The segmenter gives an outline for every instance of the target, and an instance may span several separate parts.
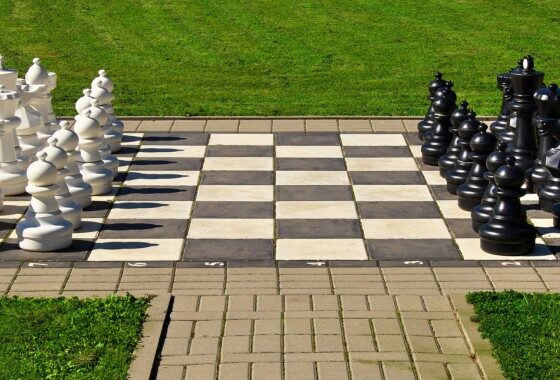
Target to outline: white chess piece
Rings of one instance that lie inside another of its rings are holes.
[[[30,162],[36,159],[36,153],[44,147],[43,143],[39,141],[37,132],[43,124],[41,114],[34,109],[31,105],[34,99],[45,96],[47,89],[47,85],[27,85],[24,79],[18,79],[16,84],[17,90],[20,95],[20,100],[15,114],[21,119],[21,124],[16,130],[19,143],[16,146],[16,151],[22,168],[27,168]]]
[[[106,74],[106,70],[99,70],[99,76],[94,79],[91,84],[92,90],[91,96],[99,100],[100,106],[107,112],[112,128],[114,137],[107,136],[107,141],[110,147],[112,153],[116,152],[121,149],[121,145],[124,128],[124,123],[116,117],[113,106],[112,105],[114,85],[111,79]]]
[[[81,226],[82,206],[74,201],[69,191],[65,178],[68,173],[68,170],[65,166],[68,160],[68,156],[64,149],[58,146],[58,140],[51,136],[47,141],[49,145],[42,151],[47,153],[45,160],[52,163],[58,169],[58,175],[54,184],[58,187],[55,193],[55,198],[58,204],[64,218],[72,223],[74,230],[79,228]]]
[[[21,168],[17,158],[13,137],[14,131],[20,123],[20,119],[15,114],[16,109],[19,99],[19,94],[15,91],[5,90],[3,85],[0,85],[0,127],[3,133],[0,139],[0,187],[5,195],[16,195],[25,193],[25,188],[27,184],[26,172]]]
[[[58,175],[56,167],[46,160],[47,153],[42,151],[37,154],[38,161],[33,162],[28,168],[27,173],[29,184],[26,189],[31,196],[31,204],[24,217],[16,226],[16,231],[20,248],[29,251],[55,251],[64,249],[72,245],[72,224],[64,219],[55,198],[55,192],[58,187],[54,184]]]
[[[57,139],[58,143],[58,147],[64,149],[68,156],[66,164],[66,168],[68,171],[66,174],[65,180],[71,195],[75,202],[81,205],[84,210],[92,204],[92,188],[90,184],[85,183],[79,169],[78,165],[76,161],[80,155],[79,151],[77,149],[79,140],[77,135],[74,131],[70,130],[70,126],[68,121],[61,121],[60,124],[61,129],[54,132],[52,137]]]
[[[90,107],[91,101],[95,98],[91,97],[91,89],[87,88],[83,90],[83,96],[78,99],[75,104],[75,108],[79,115],[79,113],[83,110],[89,107]]]
[[[85,182],[92,186],[92,195],[99,195],[111,192],[112,188],[112,175],[111,171],[105,168],[101,159],[99,148],[102,142],[101,133],[101,126],[96,120],[90,117],[91,111],[86,109],[83,114],[77,116],[74,126],[74,130],[79,138],[79,145],[80,155],[77,160],[79,168]]]
[[[38,138],[42,145],[46,146],[46,140],[51,136],[53,132],[51,124],[57,122],[52,106],[52,95],[50,91],[54,88],[53,85],[56,86],[56,74],[50,73],[42,66],[39,58],[35,58],[31,67],[30,67],[25,75],[25,82],[29,85],[41,85],[46,87],[43,96],[34,98],[30,104],[41,116],[42,122],[37,131]]]
[[[108,137],[114,136],[112,128],[107,114],[104,109],[100,108],[98,99],[92,99],[88,108],[80,109],[76,103],[76,108],[81,115],[87,110],[91,111],[90,117],[96,120],[102,127],[102,132],[100,136],[102,138],[102,142],[99,148],[102,160],[106,168],[110,170],[115,178],[118,173],[119,162],[117,157],[111,154],[111,149],[108,143]]]

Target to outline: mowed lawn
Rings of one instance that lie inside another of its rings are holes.
[[[422,115],[426,108],[426,86],[435,71],[440,70],[455,83],[459,98],[466,98],[479,114],[492,115],[499,111],[500,95],[495,86],[495,75],[514,66],[519,58],[529,53],[535,56],[537,68],[546,72],[545,82],[560,81],[560,14],[557,0],[531,0],[518,3],[507,0],[300,0],[118,0],[1,0],[0,5],[1,32],[0,49],[10,67],[17,67],[23,74],[35,56],[41,57],[47,69],[59,73],[59,86],[53,94],[57,115],[75,115],[73,104],[100,68],[105,68],[116,83],[116,110],[120,115]]]

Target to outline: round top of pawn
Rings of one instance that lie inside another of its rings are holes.
[[[455,101],[451,98],[450,93],[451,90],[445,87],[436,92],[441,96],[437,96],[432,103],[435,113],[444,115],[448,115],[452,112],[455,107]]]
[[[500,141],[497,146],[497,150],[496,150],[489,154],[486,160],[486,166],[490,172],[494,173],[498,168],[506,164],[506,159],[509,155],[506,151],[507,143]]]
[[[86,109],[79,115],[75,117],[74,131],[75,131],[79,138],[94,139],[98,137],[101,131],[101,127],[99,123],[95,119],[91,118],[91,110]]]
[[[539,116],[547,118],[558,118],[560,115],[560,92],[556,83],[552,83],[547,87],[543,87],[538,89],[534,94],[534,98],[537,105],[537,111]]]
[[[70,125],[68,121],[61,121],[60,124],[61,129],[58,130],[53,133],[52,137],[58,140],[57,146],[63,149],[67,152],[73,152],[77,148],[79,141],[77,134],[70,129]]]
[[[446,81],[442,79],[442,73],[440,72],[436,72],[434,76],[434,80],[430,82],[428,87],[430,96],[434,97],[437,90],[441,87],[445,86],[446,82]]]
[[[51,137],[47,140],[48,146],[42,150],[47,154],[45,159],[50,162],[59,170],[63,169],[67,159],[67,153],[62,148],[58,146],[58,141],[55,137]]]
[[[105,111],[101,108],[98,100],[94,98],[90,102],[90,107],[86,109],[91,110],[91,114],[90,117],[96,120],[99,124],[103,126],[107,123],[109,117]]]
[[[6,90],[4,85],[0,85],[0,101],[2,100],[13,99],[17,99],[19,98],[19,94],[16,91]]]
[[[31,185],[40,186],[50,186],[54,184],[58,175],[58,171],[56,167],[50,161],[46,161],[47,153],[42,150],[36,154],[38,160],[30,164],[27,170],[27,177]]]
[[[33,64],[29,68],[25,75],[25,80],[27,84],[36,85],[49,85],[49,75],[47,70],[42,66],[39,58],[33,58]]]
[[[514,190],[519,190],[523,184],[525,180],[525,174],[523,170],[515,165],[516,160],[514,156],[508,155],[505,160],[507,164],[498,168],[495,173],[494,178],[497,186],[503,189]]]
[[[111,102],[114,97],[107,89],[102,86],[102,82],[103,81],[99,80],[97,82],[93,83],[92,82],[92,86],[91,97],[98,99],[100,105],[105,105]]]
[[[468,119],[464,121],[459,125],[458,132],[459,137],[465,140],[470,141],[474,135],[478,132],[480,123],[476,118],[476,113],[471,110],[468,114]]]
[[[478,127],[479,132],[474,135],[470,141],[471,150],[477,154],[487,154],[491,153],[494,149],[497,141],[496,137],[492,134],[487,132],[488,127],[486,124],[481,122]]]
[[[456,127],[458,127],[460,123],[468,118],[468,114],[469,112],[468,107],[468,103],[466,100],[462,100],[458,108],[455,109],[451,115],[451,120],[452,124]]]
[[[435,99],[436,98],[444,95],[443,94],[444,89],[447,89],[447,96],[449,96],[455,103],[456,99],[456,94],[453,90],[452,87],[454,86],[453,82],[446,82],[445,85],[437,89],[434,95]]]
[[[80,113],[91,105],[90,104],[91,100],[93,100],[93,97],[91,97],[91,89],[87,88],[83,90],[83,96],[78,99],[75,104],[75,108],[78,113]]]
[[[91,84],[92,89],[94,86],[95,88],[95,84],[100,81],[101,82],[101,86],[107,90],[112,93],[114,89],[114,84],[112,80],[108,77],[107,78],[106,70],[102,69],[98,71],[99,76],[94,79]]]

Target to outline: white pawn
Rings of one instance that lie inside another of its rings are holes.
[[[94,79],[91,84],[92,90],[91,96],[99,100],[100,106],[107,112],[115,137],[108,137],[108,143],[111,148],[111,152],[116,152],[121,149],[121,144],[124,131],[124,123],[116,117],[112,104],[114,97],[112,93],[114,89],[114,85],[111,79],[106,76],[105,70],[99,70],[99,76]]]
[[[37,154],[38,161],[33,162],[28,168],[27,173],[29,184],[26,189],[31,196],[31,204],[23,219],[17,224],[16,229],[20,248],[29,251],[55,251],[67,248],[72,244],[72,224],[63,217],[55,197],[55,193],[58,187],[54,184],[58,176],[58,172],[55,166],[46,160],[47,153],[42,151]]]
[[[52,137],[47,140],[49,146],[42,150],[47,153],[46,161],[51,162],[58,169],[58,175],[54,184],[59,187],[55,192],[55,198],[58,204],[64,218],[72,223],[74,230],[79,228],[81,226],[82,206],[74,201],[69,191],[65,178],[68,173],[68,169],[65,168],[68,156],[64,149],[60,148],[58,145],[58,140]]]
[[[102,142],[101,133],[101,126],[96,120],[90,117],[91,111],[86,109],[84,113],[76,117],[76,122],[74,125],[74,130],[79,138],[79,145],[80,155],[77,160],[80,171],[83,176],[84,181],[92,186],[92,195],[99,195],[111,192],[112,188],[112,174],[110,170],[106,169],[101,159],[99,148]]]
[[[102,132],[101,134],[102,142],[99,149],[102,160],[106,168],[112,172],[114,179],[118,173],[119,162],[118,158],[111,154],[111,149],[108,143],[108,137],[114,136],[112,133],[113,130],[109,122],[109,118],[106,112],[100,107],[97,99],[92,99],[88,108],[83,109],[79,109],[78,104],[76,104],[76,108],[81,115],[87,110],[91,111],[90,117],[96,120],[102,127]]]
[[[70,130],[70,126],[68,121],[61,121],[60,124],[61,129],[57,130],[52,137],[57,139],[58,143],[57,146],[65,150],[68,156],[65,168],[69,171],[66,174],[65,180],[71,195],[75,202],[81,205],[84,210],[92,204],[92,188],[90,184],[85,183],[79,169],[78,165],[76,161],[80,155],[79,151],[77,149],[79,140],[77,135],[74,131]]]
[[[46,146],[46,140],[52,135],[53,131],[50,124],[57,121],[52,108],[52,96],[50,92],[52,85],[51,77],[46,69],[42,66],[39,58],[34,58],[32,64],[25,75],[25,82],[29,85],[36,85],[45,86],[45,90],[41,97],[35,97],[29,105],[40,114],[42,122],[37,131],[38,138],[42,146]]]
[[[5,90],[3,85],[0,85],[0,128],[2,132],[0,139],[0,187],[5,195],[16,195],[25,193],[25,188],[27,184],[27,179],[25,171],[20,166],[18,161],[14,144],[14,132],[20,123],[20,119],[15,114],[19,98],[19,94],[15,91]]]
[[[38,138],[37,132],[43,124],[41,114],[34,109],[31,104],[35,99],[44,96],[47,90],[47,85],[27,85],[24,79],[17,79],[16,89],[20,95],[20,100],[15,114],[21,119],[21,125],[16,129],[17,135],[17,139],[14,138],[14,142],[19,141],[16,145],[16,150],[20,164],[25,169],[28,167],[30,162],[34,160],[38,151],[42,149],[44,145]]]
[[[75,104],[75,108],[79,115],[79,113],[83,110],[89,107],[90,107],[91,101],[95,98],[91,97],[91,89],[87,88],[83,90],[83,96],[78,99]]]

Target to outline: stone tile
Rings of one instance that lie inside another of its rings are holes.
[[[462,380],[479,379],[481,377],[477,368],[474,363],[448,363],[447,367],[453,379]]]
[[[209,119],[206,124],[205,131],[208,132],[237,132],[238,130],[239,120],[235,119]]]
[[[141,120],[122,120],[124,124],[124,131],[127,132],[135,132],[140,124]]]
[[[253,335],[253,352],[258,353],[270,353],[281,352],[282,347],[281,346],[281,342],[280,335],[267,335]]]
[[[136,130],[140,132],[150,132],[154,131],[163,132],[169,132],[173,123],[173,120],[142,120]]]
[[[242,201],[246,201],[269,202],[273,200],[273,186],[259,185],[200,185],[198,190],[197,197],[197,201],[226,201],[231,202]]]
[[[310,319],[302,318],[289,318],[284,320],[284,333],[288,335],[296,334],[299,335],[305,334],[306,335],[311,335],[311,323]]]
[[[161,379],[178,380],[183,379],[183,366],[162,366],[158,368],[157,375],[157,379]]]
[[[348,374],[346,363],[342,362],[323,362],[321,361],[317,363],[317,368],[318,376],[319,380],[329,380],[327,379],[338,380],[349,379]]]
[[[315,335],[315,352],[340,352],[344,351],[344,349],[341,335]]]
[[[215,380],[215,364],[190,364],[192,365],[187,365],[186,370],[186,379],[209,380]]]
[[[446,337],[461,337],[461,332],[458,326],[456,321],[452,320],[435,320],[431,322],[434,333],[437,338]]]
[[[373,131],[369,120],[365,119],[339,119],[338,124],[339,122],[339,128],[341,133],[355,132],[359,132],[368,133]]]
[[[222,330],[222,321],[197,321],[195,325],[195,337],[220,337]]]
[[[299,378],[304,379],[314,379],[315,377],[314,365],[313,362],[305,362],[291,361],[285,363],[285,379],[297,379]]]
[[[250,338],[249,334],[244,336],[225,336],[222,338],[221,349],[221,353],[249,353],[250,349]]]
[[[146,212],[149,213],[149,219],[189,219],[193,201],[159,201],[155,202],[135,201],[116,201],[113,205],[107,217],[109,219],[139,219],[146,218]]]
[[[361,319],[355,319],[345,318],[343,321],[344,325],[345,333],[347,337],[351,335],[365,335],[370,336],[372,333],[370,324],[370,320],[365,318]]]
[[[357,260],[363,260],[367,259],[365,248],[361,239],[278,239],[276,243],[277,244],[276,259],[279,260],[342,260],[346,259]]]
[[[292,219],[278,219],[276,222],[277,232],[277,238],[282,239],[358,239],[362,237],[359,221],[356,219]]]
[[[275,163],[275,167],[277,171],[346,171],[346,165],[344,159],[340,158],[276,158]]]
[[[351,361],[350,366],[353,379],[358,380],[380,380],[383,378],[381,374],[380,363],[378,362],[363,362]]]
[[[305,119],[305,128],[307,132],[338,132],[338,124],[337,120],[333,119]]]
[[[366,239],[443,239],[451,239],[447,227],[444,221],[440,219],[362,219],[362,225]],[[402,231],[406,231],[404,237]]]
[[[203,354],[216,355],[218,351],[218,347],[219,341],[218,337],[194,337],[191,344],[190,349],[190,355],[201,355]]]
[[[405,199],[408,201],[432,201],[432,197],[427,186],[421,185],[403,185],[399,186],[387,185],[354,185],[354,190],[357,201],[401,201]]]
[[[284,335],[284,352],[289,353],[297,353],[312,352],[312,340],[311,335]]]
[[[273,171],[273,159],[269,157],[206,157],[203,166],[203,170],[208,171]]]
[[[407,146],[406,142],[402,134],[371,134],[367,135],[361,134],[341,134],[340,136],[343,146]]]
[[[345,158],[347,167],[349,171],[366,171],[383,172],[387,171],[391,172],[396,171],[414,171],[418,169],[413,158],[409,157],[371,157],[367,158],[359,157]]]
[[[419,362],[415,363],[417,369],[419,380],[446,380],[449,378],[446,371],[443,363]]]
[[[357,219],[356,206],[355,208],[354,202],[348,201],[276,201],[276,218],[279,219]]]
[[[186,119],[181,120],[175,120],[170,131],[175,132],[203,132],[206,124],[206,119],[192,119],[190,120]]]
[[[273,119],[272,124],[272,128],[274,132],[293,132],[298,131],[305,132],[305,125],[304,120],[300,119]]]
[[[253,132],[272,132],[272,120],[266,119],[240,119],[239,130],[240,133]]]
[[[248,378],[249,372],[249,363],[237,363],[220,363],[219,368],[219,373],[218,380],[227,380],[225,379],[237,380],[241,379]]]
[[[441,349],[442,353],[447,354],[464,354],[468,355],[469,351],[466,343],[463,337],[441,337],[436,339]]]
[[[406,130],[403,123],[401,119],[372,119],[371,122],[374,132],[405,132]]]
[[[251,335],[251,330],[252,332],[251,326],[252,324],[250,319],[241,319],[237,320],[230,319],[226,319],[224,332],[224,336],[247,336]]]
[[[206,147],[202,145],[154,145],[150,144],[141,146],[136,155],[135,158],[144,159],[153,158],[201,158],[205,156]]]
[[[129,171],[126,177],[125,186],[129,187],[140,186],[168,186],[172,187],[177,186],[193,186],[197,185],[199,175],[199,171],[175,171],[171,172],[161,171]]]
[[[234,172],[230,171],[212,171],[210,172],[203,172],[201,175],[201,185],[243,185],[247,186],[250,185],[254,186],[257,185],[272,185],[274,184],[272,171],[238,171]],[[249,190],[251,187],[243,187],[239,189]],[[232,191],[233,194],[237,193],[236,191]],[[229,199],[224,199],[222,200],[226,201]],[[269,200],[272,200],[271,196]],[[272,188],[271,190],[270,189],[272,195]]]
[[[256,380],[261,379],[272,379],[270,380],[277,379],[279,380],[282,379],[281,363],[254,363],[252,366],[252,379]]]
[[[88,258],[88,261],[150,261],[173,260],[179,260],[181,253],[182,239],[98,239],[95,244]]]
[[[278,335],[282,333],[281,325],[281,321],[272,319],[265,319],[261,320],[254,320],[254,333],[255,337],[259,335]]]
[[[191,239],[211,239],[215,238],[222,239],[273,239],[274,219],[193,219],[190,224],[187,237]]]
[[[334,335],[342,333],[339,319],[313,319],[314,326],[314,330],[315,334],[320,335]]]
[[[425,336],[416,336],[408,336],[409,344],[413,353],[439,353],[439,351],[435,341],[433,337]]]
[[[550,251],[542,239],[537,237],[536,242],[536,248],[534,252],[530,254],[521,256],[504,256],[494,255],[484,252],[480,247],[480,239],[473,238],[465,239],[455,239],[456,242],[465,260],[501,260],[505,261],[512,260],[556,260],[556,258]]]
[[[349,185],[349,181],[348,176],[345,171],[276,171],[276,185],[309,185],[313,186],[334,185],[332,186],[341,185]]]
[[[373,352],[377,351],[374,343],[374,339],[372,335],[349,335],[347,331],[346,336],[347,351],[352,352]]]
[[[398,334],[399,335],[376,335],[375,339],[376,339],[379,351],[394,352],[406,352],[407,350],[402,335]]]

